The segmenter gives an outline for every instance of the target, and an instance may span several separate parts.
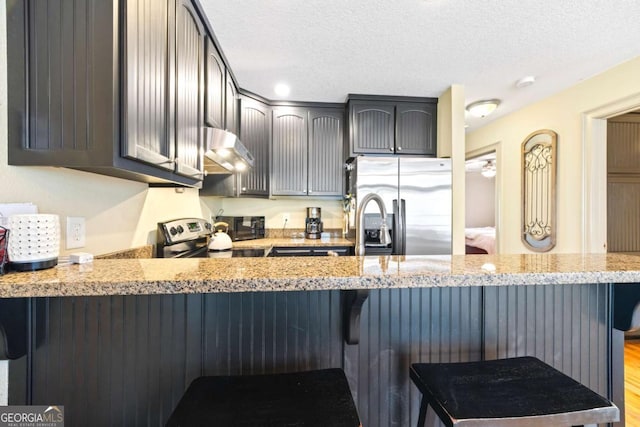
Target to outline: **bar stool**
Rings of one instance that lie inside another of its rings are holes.
[[[361,426],[346,377],[342,369],[324,369],[302,372],[262,375],[234,376],[211,376],[199,377],[191,383],[167,422],[166,427],[188,426],[207,426],[225,427],[230,426],[255,426],[273,427],[279,426],[334,427],[357,427]]]
[[[560,426],[572,426],[619,421],[619,410],[613,403],[566,375],[534,357],[519,357],[486,361],[454,363],[417,363],[410,366],[410,377],[422,394],[418,426],[424,427],[428,405],[432,407],[435,413],[445,425],[467,427],[492,427],[515,426],[521,427]]]

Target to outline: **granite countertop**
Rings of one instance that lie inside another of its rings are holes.
[[[545,285],[550,284],[575,284],[640,282],[640,256],[612,254],[589,255],[573,254],[522,255],[421,256],[299,257],[207,259],[201,258],[179,259],[96,259],[91,263],[78,265],[62,264],[50,269],[34,272],[13,272],[0,276],[0,297],[24,297],[159,294],[348,289],[402,288],[417,287]]]

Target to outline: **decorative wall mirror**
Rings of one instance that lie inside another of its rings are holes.
[[[522,194],[523,198],[522,219],[522,241],[527,248],[537,252],[545,252],[550,250],[555,246],[556,226],[556,149],[557,134],[550,130],[539,130],[529,135],[522,144]]]

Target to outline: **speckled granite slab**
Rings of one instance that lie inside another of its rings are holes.
[[[631,255],[572,255],[568,254],[548,255],[525,255],[417,256],[237,258],[223,259],[143,259],[99,260],[83,265],[59,265],[51,269],[36,272],[10,273],[0,277],[0,297],[16,297],[117,295],[308,290],[470,286],[498,286],[640,282],[640,257]]]
[[[96,256],[95,259],[117,259],[146,258],[150,258],[154,256],[154,245],[145,245],[145,246],[129,249],[118,251]]]

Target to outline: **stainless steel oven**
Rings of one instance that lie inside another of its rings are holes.
[[[157,223],[157,241],[155,255],[158,258],[216,258],[239,257],[263,257],[267,255],[267,250],[263,248],[238,248],[225,251],[208,251],[209,236],[213,233],[212,224],[203,219],[197,218],[182,218],[163,222]]]

